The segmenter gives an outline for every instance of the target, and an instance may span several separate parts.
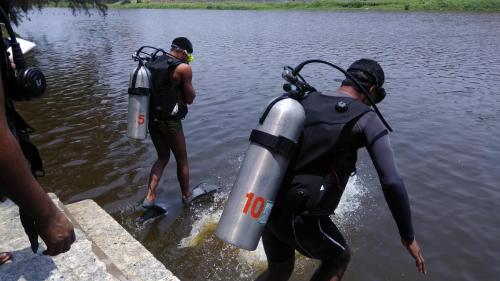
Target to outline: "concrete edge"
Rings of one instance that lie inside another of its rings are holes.
[[[105,264],[107,272],[111,275],[118,280],[122,281],[129,280],[124,273],[119,270],[119,269],[105,253],[103,250],[98,247],[94,241],[87,237],[91,243],[91,247],[93,252],[98,259]],[[73,217],[73,216],[66,206],[64,205],[54,193],[48,193],[49,196],[59,209],[64,212],[66,216],[72,223],[74,227],[78,228],[86,234],[84,230],[80,224],[79,224],[77,219]]]
[[[74,226],[82,230],[87,237],[92,243],[92,249],[97,258],[106,265],[106,269],[110,275],[119,280],[151,280],[178,281],[179,279],[160,262],[141,244],[96,203],[89,199],[66,205],[63,205],[54,194],[49,194],[51,197],[65,213],[69,219],[73,222]]]

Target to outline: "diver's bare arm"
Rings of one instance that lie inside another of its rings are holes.
[[[176,71],[178,71],[181,78],[182,88],[186,104],[192,104],[196,96],[196,94],[194,88],[192,84],[192,71],[190,66],[186,64],[182,64],[177,67]]]

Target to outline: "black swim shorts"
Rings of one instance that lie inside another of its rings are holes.
[[[347,244],[345,240],[338,229],[328,216],[312,216],[294,215],[291,211],[280,209],[274,209],[262,237],[266,254],[269,261],[279,263],[290,259],[294,254],[295,250],[308,257],[325,261],[334,260],[347,249]]]

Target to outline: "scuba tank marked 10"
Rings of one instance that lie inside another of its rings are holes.
[[[247,250],[255,250],[270,214],[278,191],[290,161],[295,154],[296,148],[305,120],[305,112],[299,101],[312,88],[302,87],[281,96],[271,102],[266,109],[259,121],[259,126],[250,134],[250,143],[235,183],[232,189],[217,227],[216,236],[226,242]]]
[[[127,136],[134,139],[143,140],[147,137],[147,131],[149,108],[151,89],[151,74],[146,65],[146,63],[155,59],[160,54],[165,54],[166,52],[158,48],[147,46],[141,46],[132,57],[134,61],[138,61],[138,64],[131,73],[130,76],[128,91],[129,96],[127,126]],[[152,53],[148,53],[144,50],[152,50]]]
[[[282,76],[288,83],[282,86],[287,93],[272,101],[268,106],[260,119],[257,129],[253,130],[250,136],[250,143],[235,183],[227,200],[216,230],[216,236],[226,242],[247,250],[255,250],[270,214],[276,197],[291,160],[296,153],[298,142],[306,119],[305,112],[300,102],[306,95],[316,91],[314,87],[310,86],[299,73],[303,66],[310,63],[321,63],[329,65],[342,72],[347,77],[351,79],[362,89],[376,112],[389,130],[392,130],[376,107],[375,103],[364,89],[354,77],[339,67],[328,62],[320,60],[308,60],[298,65],[295,69],[285,65]],[[295,90],[292,90],[291,84],[295,86]]]

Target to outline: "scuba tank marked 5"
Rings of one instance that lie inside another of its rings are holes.
[[[166,53],[161,49],[148,46],[143,46],[132,56],[134,61],[138,61],[138,64],[131,73],[130,76],[128,91],[129,97],[127,127],[127,136],[134,139],[142,140],[146,138],[149,112],[150,97],[151,91],[151,74],[149,70],[146,66],[146,63],[155,59],[159,53]],[[153,53],[148,53],[144,50],[153,50]]]
[[[130,75],[130,80],[128,92],[129,96],[127,136],[136,139],[145,139],[147,134],[147,119],[149,112],[149,106],[150,74],[148,69],[143,65],[139,64]]]

